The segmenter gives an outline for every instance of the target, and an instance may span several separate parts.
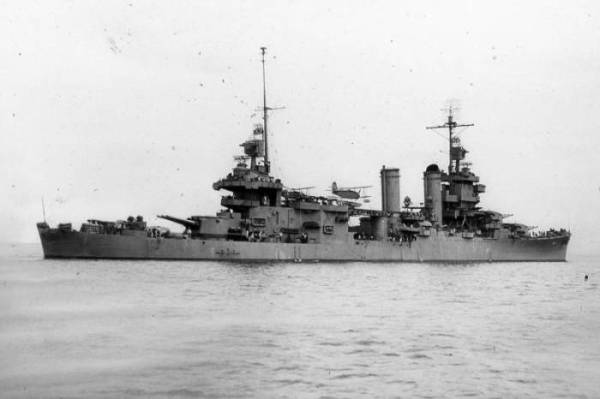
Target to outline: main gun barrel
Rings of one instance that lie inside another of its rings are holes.
[[[169,215],[157,215],[157,217],[163,219],[185,226],[186,228],[195,229],[199,229],[200,227],[200,223],[196,221],[174,217]]]

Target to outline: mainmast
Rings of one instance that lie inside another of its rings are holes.
[[[268,132],[267,127],[268,115],[268,111],[266,99],[266,85],[265,62],[265,57],[266,47],[261,47],[262,57],[263,86],[263,117],[264,139],[264,152],[265,150],[264,161],[265,171],[268,175],[270,171],[270,165],[268,147]]]
[[[463,159],[464,155],[462,152],[467,152],[459,146],[453,147],[454,142],[457,140],[453,137],[454,129],[460,127],[470,127],[475,125],[473,124],[457,124],[453,119],[453,109],[451,105],[448,109],[448,117],[447,122],[442,125],[426,127],[426,129],[434,129],[447,128],[449,132],[449,157],[448,174],[452,173],[453,161],[456,160],[455,172],[459,172],[459,167],[460,159]],[[458,148],[454,152],[453,148]]]

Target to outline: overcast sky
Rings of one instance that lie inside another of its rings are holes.
[[[600,168],[598,160],[600,125],[600,6],[594,1],[485,2],[269,1],[129,1],[2,1],[0,8],[0,241],[38,242],[35,222],[42,220],[41,200],[44,196],[49,223],[71,221],[77,226],[87,218],[120,219],[139,214],[158,224],[155,214],[193,215],[217,212],[221,193],[212,190],[212,183],[229,172],[240,144],[251,132],[261,100],[260,46],[267,46],[268,97],[271,106],[286,106],[271,115],[272,172],[289,186],[316,186],[312,193],[321,193],[334,179],[341,185],[372,185],[373,207],[379,207],[379,169],[383,164],[401,168],[401,196],[410,195],[415,203],[423,201],[422,172],[433,161],[447,168],[447,141],[423,127],[444,122],[443,107],[450,103],[460,106],[459,121],[476,125],[460,134],[474,169],[488,189],[480,205],[514,215],[511,220],[542,227],[567,227],[574,233],[571,252],[593,252],[600,247]]]

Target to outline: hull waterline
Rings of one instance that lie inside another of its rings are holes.
[[[441,232],[427,237],[420,238],[410,243],[385,241],[357,240],[323,244],[311,243],[255,242],[216,240],[155,238],[148,237],[82,233],[77,231],[65,232],[54,230],[50,230],[40,233],[45,258],[127,259],[239,261],[379,261],[402,262],[448,262],[565,261],[569,237],[555,237],[531,239],[493,239],[477,238],[467,239],[457,236],[449,236]]]

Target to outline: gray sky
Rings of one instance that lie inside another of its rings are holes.
[[[238,1],[176,1],[125,1],[17,1],[0,3],[0,241],[37,241],[35,222],[42,219],[40,199],[45,198],[48,222],[81,222],[88,218],[119,219],[142,213],[152,222],[155,214],[212,214],[219,209],[219,193],[212,190],[211,183],[229,172],[240,143],[250,134],[261,99],[259,46],[268,46],[268,85],[270,105],[287,107],[273,113],[270,124],[273,172],[289,186],[317,186],[322,192],[334,179],[341,185],[372,184],[373,206],[379,207],[378,173],[382,164],[401,168],[401,194],[422,202],[422,170],[433,161],[447,168],[446,141],[423,127],[444,122],[443,107],[449,102],[460,105],[459,120],[477,124],[461,134],[474,169],[489,190],[482,198],[482,207],[514,214],[513,220],[542,227],[565,226],[574,232],[571,252],[593,252],[600,247],[600,167],[598,162],[600,106],[600,5],[593,1],[469,2]]]

